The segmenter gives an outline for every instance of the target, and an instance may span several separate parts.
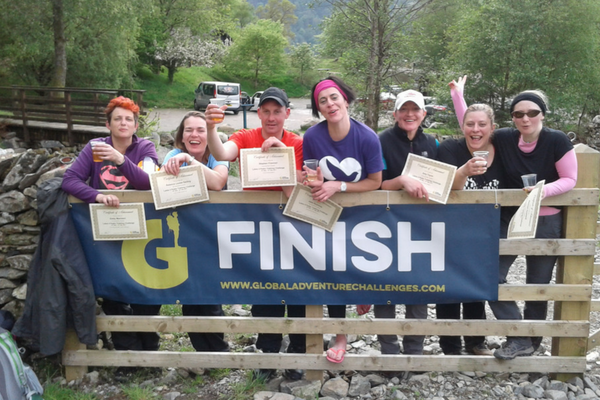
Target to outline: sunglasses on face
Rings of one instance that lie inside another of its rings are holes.
[[[526,114],[528,118],[533,118],[537,116],[541,113],[541,110],[530,110],[526,112],[518,111],[514,111],[511,113],[512,117],[516,118],[517,119],[522,119]]]

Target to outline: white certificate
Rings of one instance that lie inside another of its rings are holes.
[[[294,186],[296,183],[295,153],[293,147],[277,147],[268,149],[266,152],[262,152],[260,148],[246,149],[241,149],[240,155],[241,184],[242,188],[269,187],[276,186]]]
[[[283,212],[286,216],[301,220],[324,229],[331,232],[343,209],[344,208],[329,199],[324,202],[318,202],[313,200],[310,187],[298,184],[295,187],[289,199]]]
[[[536,184],[533,190],[528,195],[517,211],[511,219],[508,230],[507,239],[518,239],[535,238],[537,228],[539,213],[543,193],[544,179]]]
[[[150,179],[152,194],[156,210],[201,202],[209,200],[209,196],[202,165],[194,165],[192,166],[181,167],[178,176],[170,175],[163,171],[155,172],[150,174]]]
[[[431,159],[410,153],[408,156],[402,175],[407,175],[421,182],[427,191],[430,200],[444,204],[446,203],[451,190],[456,170],[455,166]]]
[[[102,204],[89,204],[91,221],[94,241],[147,239],[147,233],[145,215],[143,203],[128,203],[120,204],[119,207],[109,207]]]

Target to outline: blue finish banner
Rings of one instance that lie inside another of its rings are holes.
[[[196,204],[169,210],[155,210],[152,203],[145,204],[148,240],[93,241],[88,204],[76,203],[70,210],[89,263],[96,296],[129,303],[144,304],[250,304],[407,304],[450,303],[483,300],[497,300],[500,217],[500,210],[486,204],[452,205],[401,205],[345,207],[332,233],[285,216],[276,204]]]

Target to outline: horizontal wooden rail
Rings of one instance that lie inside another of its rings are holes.
[[[586,362],[585,357],[522,357],[509,361],[500,361],[491,356],[416,356],[394,355],[363,355],[347,354],[342,364],[328,362],[323,354],[268,354],[246,353],[198,353],[161,351],[157,352],[137,351],[107,351],[79,350],[79,351],[63,351],[63,363],[74,366],[112,366],[173,367],[180,368],[201,366],[205,368],[241,368],[245,369],[262,368],[321,370],[364,370],[401,371],[475,371],[494,372],[533,371],[545,373],[555,372],[576,373],[585,370]]]
[[[435,335],[447,335],[451,336],[470,335],[553,336],[558,337],[587,337],[589,329],[589,321],[541,321],[535,320],[513,321],[483,320],[431,320],[362,318],[358,319],[304,318],[210,317],[122,316],[98,316],[97,321],[97,330],[102,331],[176,332],[209,332],[252,333],[256,332],[289,334],[294,333],[319,334],[330,333],[357,334]]]
[[[385,207],[388,204],[426,204],[436,207],[444,207],[444,205],[413,198],[404,191],[391,191],[377,190],[363,193],[338,193],[333,195],[331,199],[343,207],[348,207],[360,205],[381,205]],[[502,206],[520,206],[527,195],[521,190],[510,190],[506,189],[497,191],[483,190],[472,190],[466,191],[462,190],[452,191],[447,204],[495,204],[497,198]],[[210,203],[284,204],[288,201],[283,192],[262,191],[209,191]],[[562,195],[548,198],[542,201],[542,205],[553,206],[597,206],[600,189],[574,189]],[[100,192],[118,196],[121,202],[138,202],[153,203],[152,193],[148,191],[122,190],[101,191]],[[71,196],[69,201],[73,203],[81,202],[81,200]]]

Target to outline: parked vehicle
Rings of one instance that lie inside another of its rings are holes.
[[[194,106],[194,110],[205,110],[210,101],[211,98],[215,98],[225,100],[225,102],[228,106],[227,111],[232,111],[235,115],[241,110],[242,98],[241,88],[239,83],[219,82],[201,82],[195,91]]]
[[[248,94],[247,92],[243,91],[241,93],[241,104],[251,104],[251,98]]]
[[[426,128],[430,126],[435,122],[439,122],[443,123],[448,122],[449,118],[454,116],[454,112],[447,106],[438,104],[436,97],[424,96],[425,104],[425,108],[427,115],[424,120],[422,124]]]
[[[257,111],[258,109],[258,104],[260,100],[260,97],[263,93],[263,91],[256,91],[252,96],[249,103],[254,105],[248,110],[253,111]]]

